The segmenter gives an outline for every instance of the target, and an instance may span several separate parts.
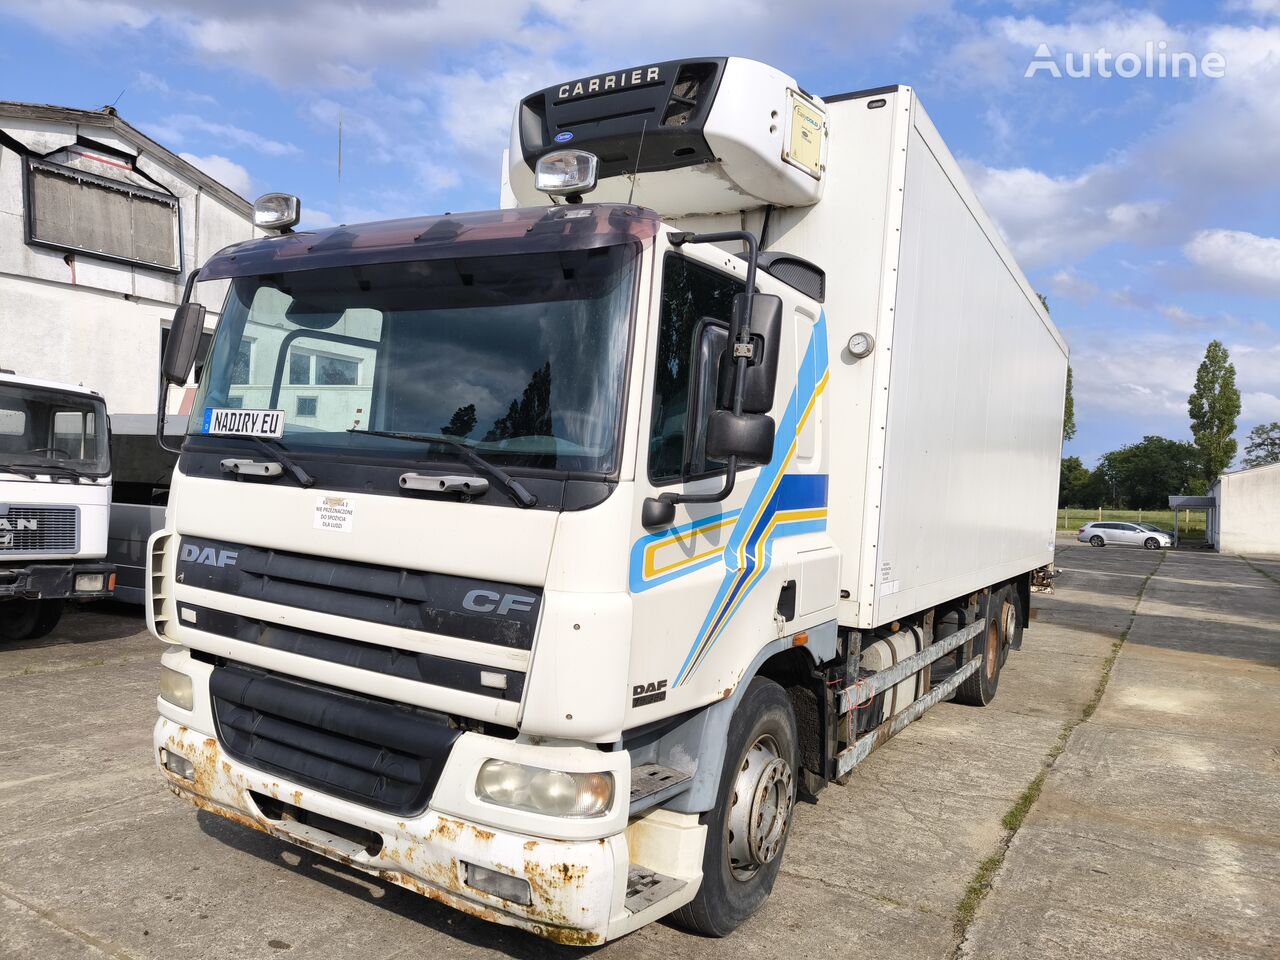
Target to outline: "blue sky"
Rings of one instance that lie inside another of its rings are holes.
[[[797,0],[785,5],[757,0],[615,2],[611,0],[386,0],[382,2],[187,0],[150,4],[129,0],[0,1],[0,98],[92,108],[116,101],[121,116],[249,197],[274,189],[299,193],[312,225],[496,206],[501,153],[516,98],[543,86],[595,72],[685,56],[741,54],[771,62],[820,95],[903,81],[914,85],[1034,284],[1050,298],[1053,315],[1072,346],[1079,436],[1066,450],[1087,460],[1150,433],[1188,440],[1186,400],[1207,341],[1221,338],[1231,350],[1244,400],[1239,433],[1280,414],[1280,0],[1082,4],[1037,0]],[[1221,77],[1100,77],[1066,77],[1068,55],[1079,73],[1085,51],[1144,54],[1149,41],[1155,50],[1221,57]],[[343,177],[337,175],[337,121],[343,116]]]

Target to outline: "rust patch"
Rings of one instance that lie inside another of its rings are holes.
[[[470,829],[474,837],[478,840],[486,843],[491,842],[494,838],[496,834],[492,831],[471,825]]]
[[[570,925],[574,921],[557,907],[565,902],[567,892],[582,888],[587,878],[587,868],[579,864],[556,863],[546,866],[527,859],[524,865],[524,875],[531,887],[538,915],[557,925]]]
[[[526,852],[531,852],[535,850],[538,845],[538,841],[532,839],[527,841],[523,845],[523,847]]]
[[[450,843],[456,842],[461,835],[465,825],[462,821],[440,816],[437,824],[425,838],[428,843],[438,839]]]

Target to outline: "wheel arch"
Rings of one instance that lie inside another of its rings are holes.
[[[663,737],[663,741],[677,740],[687,755],[697,759],[691,787],[667,804],[666,809],[684,813],[704,813],[715,806],[731,718],[752,680],[759,675],[774,681],[787,690],[819,683],[810,676],[814,668],[835,658],[838,648],[837,622],[833,620],[771,642],[758,651],[729,696],[691,715]],[[806,757],[812,748],[804,720],[797,714],[801,755]],[[804,643],[796,643],[800,634],[808,634]],[[816,725],[816,735],[821,735],[821,722]],[[820,741],[816,746],[820,752],[823,746]],[[793,695],[793,711],[797,706]]]

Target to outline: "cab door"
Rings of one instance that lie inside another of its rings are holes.
[[[811,442],[804,457],[797,457],[799,417],[816,391],[817,364],[804,362],[819,337],[825,374],[825,330],[819,322],[805,322],[803,354],[796,350],[796,292],[764,274],[757,275],[758,290],[784,296],[784,330],[779,347],[778,382],[771,414],[777,427],[771,463],[738,470],[732,493],[717,503],[677,503],[674,524],[647,530],[640,522],[644,499],[668,492],[711,494],[725,487],[725,464],[707,456],[705,427],[716,402],[715,390],[720,354],[727,344],[733,298],[745,288],[745,263],[711,246],[685,246],[662,256],[650,343],[636,467],[635,532],[630,561],[630,587],[633,605],[632,692],[626,725],[630,726],[719,699],[735,686],[756,651],[788,628],[776,615],[785,583],[796,578],[792,552],[774,549],[786,531],[803,532],[801,522],[825,513],[826,487],[820,457]],[[810,303],[811,318],[817,321],[821,312]]]

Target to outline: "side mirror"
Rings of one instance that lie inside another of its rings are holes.
[[[735,298],[734,309],[745,314],[749,303],[751,313],[746,322],[754,353],[745,369],[742,396],[742,409],[744,413],[761,414],[769,412],[773,407],[778,368],[778,358],[781,336],[783,303],[779,296],[756,293],[752,298],[744,293]],[[735,364],[731,348],[721,356],[719,372],[717,406],[725,411],[733,408],[733,376]]]
[[[775,425],[773,419],[763,414],[745,413],[737,416],[728,410],[718,410],[711,413],[707,427],[706,451],[709,457],[723,461],[735,456],[739,465],[747,467],[768,464],[772,459],[775,431]]]
[[[167,384],[178,386],[185,385],[192,372],[204,327],[206,308],[199,303],[183,302],[176,310],[162,361],[162,373]]]

